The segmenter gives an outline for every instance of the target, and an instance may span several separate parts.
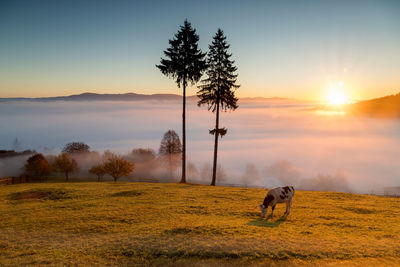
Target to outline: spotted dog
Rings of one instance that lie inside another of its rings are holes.
[[[266,196],[262,205],[259,205],[261,212],[261,217],[263,217],[264,218],[267,212],[269,206],[273,207],[272,208],[271,216],[272,218],[275,207],[277,203],[286,203],[286,210],[285,215],[289,215],[293,196],[294,196],[294,191],[295,191],[293,186],[286,186],[284,187],[279,187],[269,190]]]

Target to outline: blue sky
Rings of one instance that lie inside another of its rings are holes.
[[[23,96],[54,96],[85,92],[112,93],[136,92],[141,93],[180,93],[174,82],[161,74],[155,67],[173,35],[186,17],[200,34],[200,47],[205,51],[218,27],[225,31],[238,69],[239,82],[242,86],[238,91],[238,96],[277,96],[310,99],[322,99],[332,84],[343,81],[349,97],[359,99],[400,92],[400,1],[196,1],[16,1],[0,1],[0,97]],[[196,88],[189,88],[189,94],[195,94]]]

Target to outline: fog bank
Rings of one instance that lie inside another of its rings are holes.
[[[221,114],[221,126],[228,127],[228,134],[221,139],[219,147],[220,183],[267,187],[291,184],[299,188],[314,190],[327,190],[348,192],[379,193],[385,186],[400,185],[400,166],[396,163],[400,155],[400,122],[396,120],[353,117],[338,113],[320,114],[299,102],[277,101],[239,103],[237,111]],[[124,155],[129,154],[133,148],[151,148],[157,151],[163,134],[170,129],[174,129],[180,135],[181,123],[181,103],[175,102],[44,102],[0,102],[0,123],[3,127],[0,133],[0,149],[11,149],[13,141],[17,136],[23,149],[32,149],[43,151],[47,154],[58,153],[67,142],[82,141],[88,144],[92,149],[101,152],[107,149]],[[207,131],[213,128],[214,115],[205,108],[199,108],[193,103],[188,103],[187,124],[188,173],[189,181],[211,182],[210,170],[212,162],[213,138]],[[0,176],[13,175],[23,166],[25,160],[10,159],[0,161]],[[162,180],[168,173],[161,170],[153,176]],[[137,169],[144,176],[147,165]],[[179,177],[178,170],[173,176]],[[90,161],[81,165],[91,165]],[[153,171],[158,168],[148,168]]]

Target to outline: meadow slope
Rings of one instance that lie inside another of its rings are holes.
[[[325,192],[296,191],[293,202],[292,213],[287,217],[283,217],[285,205],[277,206],[274,218],[261,219],[257,205],[261,203],[266,193],[265,189],[214,187],[186,184],[138,183],[41,183],[0,186],[0,266],[33,264],[124,265],[209,265],[213,266],[228,265],[277,265],[282,266],[310,264],[335,265],[400,265],[400,199],[375,196]]]

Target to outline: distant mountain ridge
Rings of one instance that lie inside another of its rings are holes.
[[[347,105],[346,110],[349,113],[357,115],[364,115],[372,117],[400,118],[400,92],[398,94],[362,101],[352,104]]]
[[[177,94],[140,94],[134,93],[112,94],[101,94],[86,92],[86,93],[64,96],[49,97],[27,98],[23,97],[9,98],[0,98],[0,103],[11,101],[34,101],[41,102],[64,101],[174,101],[178,102],[182,101],[182,96]],[[400,118],[400,93],[396,94],[368,100],[361,101],[344,106],[343,109],[349,114],[374,117],[391,118]],[[272,97],[268,98],[262,97],[245,97],[240,99],[241,102],[256,103],[271,103],[282,105],[289,103],[305,104],[310,105],[316,105],[316,102],[310,101],[304,101],[288,98]],[[198,100],[197,95],[187,96],[187,100],[194,102]],[[322,107],[317,107],[318,109]]]
[[[23,97],[9,98],[0,98],[0,102],[13,101],[39,101],[43,102],[58,101],[153,101],[182,101],[182,95],[172,94],[139,94],[135,93],[113,94],[100,94],[87,92],[80,94],[65,96],[47,97],[27,98]],[[279,100],[291,100],[287,98],[272,97],[274,98],[254,97],[247,97],[245,98],[241,98],[241,100],[250,101],[256,101]],[[194,95],[186,97],[190,101],[196,101],[198,96]]]
[[[179,100],[183,97],[173,94],[149,94],[151,95],[133,93],[115,94],[103,94],[91,93],[87,92],[87,93],[65,96],[47,97],[27,98],[23,97],[17,98],[0,98],[0,101],[41,101],[45,102],[50,101],[132,101],[153,100],[157,100],[162,101],[167,100]]]

